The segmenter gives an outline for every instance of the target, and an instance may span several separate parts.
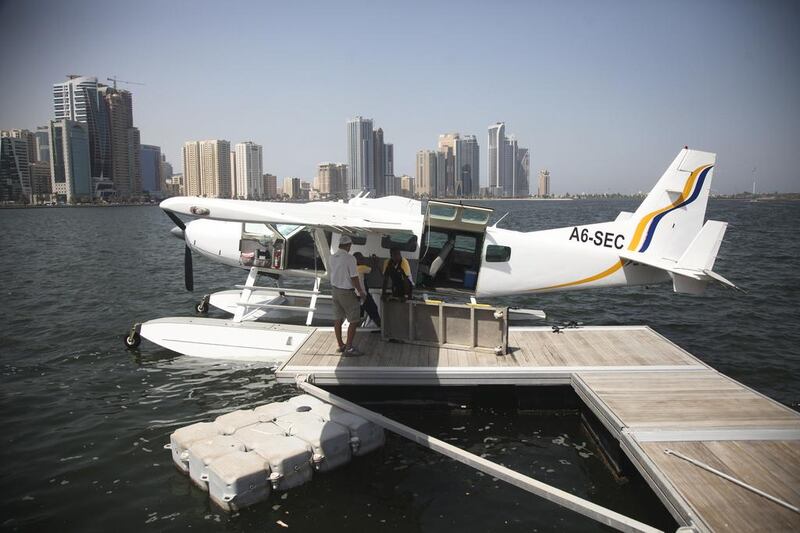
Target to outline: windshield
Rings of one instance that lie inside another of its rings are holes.
[[[276,224],[276,229],[280,232],[282,236],[287,237],[291,236],[295,231],[302,226],[297,225],[287,224]]]

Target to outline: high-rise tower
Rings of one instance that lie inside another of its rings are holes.
[[[349,194],[354,195],[364,190],[374,190],[374,159],[373,120],[358,116],[348,121],[348,140]]]
[[[247,199],[262,199],[264,195],[263,168],[263,157],[262,146],[254,143],[251,141],[235,144],[235,160],[236,192],[237,196]]]

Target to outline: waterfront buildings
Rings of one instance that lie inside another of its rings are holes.
[[[416,193],[422,196],[432,197],[436,197],[437,186],[438,152],[431,150],[418,150],[416,157]]]
[[[141,171],[142,179],[142,190],[151,193],[161,192],[161,170],[162,156],[160,146],[142,144],[140,150]]]
[[[0,202],[31,202],[31,188],[30,165],[27,140],[19,137],[13,137],[7,132],[3,132],[0,136]]]
[[[51,120],[49,133],[50,141],[50,171],[52,179],[52,193],[61,201],[72,203],[91,200],[94,194],[94,189],[91,174],[91,158],[89,129],[87,125],[77,121],[65,119]]]
[[[277,176],[267,173],[263,175],[263,182],[264,198],[269,199],[273,199],[278,197],[277,180]]]
[[[358,116],[348,121],[348,195],[353,196],[365,190],[371,192],[374,197],[384,196],[392,193],[394,189],[394,146],[390,143],[385,143],[383,128],[373,129],[373,120]]]
[[[192,195],[216,198],[231,198],[230,141],[217,139],[215,140],[191,141],[186,142],[183,148],[184,170],[184,182],[187,195]]]
[[[184,186],[183,174],[174,174],[164,178],[164,185],[163,190],[169,195],[187,195]]]
[[[200,142],[200,176],[203,193],[207,197],[231,198],[230,142],[226,140],[207,140]]]
[[[309,200],[311,196],[312,184],[309,182],[300,180],[299,185],[299,198],[303,200]]]
[[[513,135],[506,138],[505,131],[505,125],[502,121],[488,127],[488,160],[487,164],[488,176],[488,190],[490,195],[507,197],[524,196],[528,195],[529,150],[525,148],[520,148],[516,139]]]
[[[315,188],[322,197],[343,198],[347,196],[347,164],[325,162],[319,164],[315,184]]]
[[[51,201],[52,185],[50,163],[49,161],[37,161],[30,164],[31,194],[31,202],[35,204],[39,204]]]
[[[550,189],[550,174],[548,169],[543,169],[539,171],[538,178],[538,185],[537,196],[543,198],[550,197],[551,194]]]
[[[415,180],[412,176],[404,175],[399,178],[400,184],[400,189],[399,193],[403,196],[414,197],[417,192],[415,188]]]
[[[162,151],[161,155],[161,159],[159,167],[159,178],[161,186],[160,189],[164,192],[168,192],[165,187],[167,179],[171,178],[173,175],[173,168],[171,164],[166,160],[166,156]]]
[[[479,146],[474,135],[462,135],[456,132],[439,135],[437,150],[421,150],[417,153],[415,193],[420,196],[441,197],[469,196],[478,193],[479,185]]]
[[[385,170],[385,152],[384,137],[382,128],[373,131],[373,170],[372,170],[374,186],[374,196],[379,197],[386,195]]]
[[[455,140],[454,161],[454,182],[455,196],[460,197],[467,197],[479,194],[480,182],[480,149],[475,135],[465,135]]]
[[[526,197],[530,195],[529,184],[530,162],[529,149],[525,148],[518,148],[515,160],[514,187],[513,196],[518,197]]]
[[[251,141],[235,144],[235,175],[236,179],[235,192],[236,197],[247,199],[256,199],[260,200],[264,197],[263,176],[263,157],[262,146],[254,143]]]
[[[117,196],[124,199],[140,194],[142,190],[141,177],[140,148],[140,137],[139,130],[133,126],[133,111],[132,96],[130,92],[105,86],[99,86],[98,91],[102,97],[108,119],[109,129],[110,152],[111,173],[92,176],[99,178],[111,178]]]
[[[39,126],[34,134],[35,135],[36,149],[36,155],[35,160],[41,162],[45,162],[49,163],[50,159],[49,140],[49,126]]]
[[[84,76],[70,75],[66,81],[53,85],[53,103],[55,120],[67,119],[85,124],[89,133],[90,165],[91,176],[97,181],[108,179],[112,180],[115,194],[122,199],[141,194],[142,184],[140,150],[140,133],[133,123],[133,111],[132,94],[128,91],[98,83],[97,78]]]
[[[65,119],[82,123],[87,126],[90,142],[90,151],[91,175],[95,177],[111,176],[111,145],[109,127],[109,120],[105,103],[98,90],[103,85],[98,83],[96,77],[69,75],[67,80],[53,85],[53,100],[54,118],[58,120]]]
[[[289,177],[285,177],[283,181],[283,196],[289,199],[299,199],[301,196],[300,188],[300,184],[301,180],[298,178]]]
[[[395,186],[394,167],[394,145],[391,143],[384,143],[384,186],[385,188],[384,195],[393,195],[398,194]]]
[[[185,194],[189,196],[202,196],[202,191],[200,173],[200,146],[198,141],[189,141],[184,144],[182,151],[183,159],[183,182]]]
[[[502,191],[504,179],[506,174],[505,167],[506,160],[504,156],[506,140],[504,123],[499,122],[489,127],[487,155],[488,160],[487,164],[488,186],[490,190],[497,190]]]
[[[373,174],[374,170],[374,151],[373,120],[358,116],[348,121],[348,147],[349,189],[348,193],[353,196],[365,189],[374,190]]]
[[[236,162],[236,153],[235,149],[230,151],[230,158],[231,180],[231,198],[244,198],[243,192],[238,189],[238,180]]]
[[[456,142],[460,137],[459,133],[447,133],[439,135],[438,144],[438,151],[440,155],[437,171],[437,175],[439,178],[439,183],[437,183],[437,196],[442,196],[451,197],[455,195],[455,148]]]

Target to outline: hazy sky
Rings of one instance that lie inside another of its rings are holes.
[[[687,1],[421,2],[290,2],[76,1],[0,0],[0,129],[44,125],[52,116],[52,85],[71,73],[131,80],[147,84],[123,86],[134,93],[134,119],[143,143],[160,145],[178,172],[184,140],[222,137],[233,142],[252,140],[264,146],[264,172],[312,179],[319,161],[346,161],[346,119],[356,115],[372,117],[395,147],[395,174],[414,174],[415,151],[436,146],[438,133],[454,131],[477,135],[481,148],[481,182],[486,183],[487,126],[499,120],[531,151],[531,179],[539,168],[550,168],[555,192],[648,190],[683,145],[718,153],[714,190],[721,192],[750,190],[755,170],[759,191],[800,191],[800,2]]]

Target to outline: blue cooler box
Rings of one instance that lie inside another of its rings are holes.
[[[464,288],[469,289],[474,289],[476,285],[477,281],[477,271],[466,270],[464,273]]]

